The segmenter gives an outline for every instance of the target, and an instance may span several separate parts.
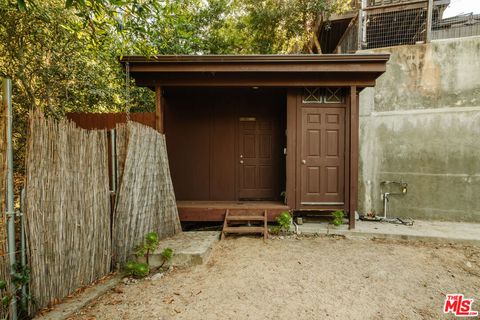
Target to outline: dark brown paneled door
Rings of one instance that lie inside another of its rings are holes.
[[[275,125],[273,119],[266,117],[239,117],[239,124],[238,168],[238,196],[239,200],[267,200],[274,199],[276,195],[276,182],[279,157],[275,157],[276,152]]]
[[[344,204],[344,178],[345,108],[322,107],[318,107],[301,107],[300,128],[300,151],[299,155],[300,179],[299,183],[300,191],[300,202],[301,206],[338,205]]]

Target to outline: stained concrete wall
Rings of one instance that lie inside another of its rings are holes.
[[[480,37],[436,41],[432,43],[371,50],[367,52],[392,54],[385,73],[378,79],[376,87],[363,90],[360,95],[360,179],[359,208],[362,213],[375,210],[378,215],[383,213],[380,182],[387,180],[403,181],[408,183],[408,193],[403,196],[392,196],[388,204],[389,216],[439,220],[480,222]]]

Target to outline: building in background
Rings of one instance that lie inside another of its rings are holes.
[[[359,0],[353,0],[352,5],[352,10],[341,15],[332,15],[327,21],[323,23],[318,32],[318,37],[323,53],[354,53],[358,50],[422,43],[432,40],[480,35],[480,14],[469,13],[444,18],[446,10],[452,0]]]
[[[366,0],[353,2],[351,11],[340,16],[333,16],[320,29],[318,34],[323,53],[361,53],[390,54],[386,72],[378,78],[375,88],[367,88],[360,93],[360,125],[359,212],[383,215],[387,206],[388,217],[475,222],[480,222],[480,152],[480,59],[480,15],[473,13],[464,14],[465,10],[475,10],[476,6],[462,6],[463,10],[446,10],[455,0],[414,1],[410,0]],[[402,193],[402,188],[408,184],[408,193]]]

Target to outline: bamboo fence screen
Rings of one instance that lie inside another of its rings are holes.
[[[4,104],[0,104],[0,181],[0,213],[1,211],[0,220],[0,280],[10,282],[9,263],[7,248],[7,236],[6,217],[5,213],[6,209],[6,162],[7,140],[6,142],[7,113]],[[3,303],[0,307],[0,319],[4,319],[8,312],[8,306],[3,306]],[[2,296],[1,292],[0,296]]]
[[[31,269],[30,292],[32,299],[30,310],[31,314],[66,297],[80,287],[90,284],[110,272],[113,261],[119,266],[128,259],[135,247],[142,242],[145,234],[154,231],[162,238],[181,232],[181,228],[169,168],[165,137],[153,129],[135,122],[119,125],[116,130],[117,174],[119,185],[112,220],[110,206],[108,144],[107,131],[80,129],[67,120],[56,121],[45,119],[41,112],[36,112],[31,115],[27,155],[25,215],[29,262]]]
[[[76,128],[74,124],[65,120],[57,122],[43,117],[40,112],[35,112],[31,117],[27,156],[26,203],[26,232],[30,265],[31,269],[30,292],[32,297],[31,312],[48,306],[67,296],[80,287],[91,283],[109,273],[111,269],[111,225],[109,197],[107,131],[92,131]]]
[[[165,136],[151,128],[135,122],[129,122],[125,125],[118,125],[117,132],[118,176],[120,181],[113,221],[113,253],[114,261],[117,265],[125,262],[132,253],[133,249],[141,243],[146,233],[151,232],[157,232],[160,238],[171,236],[181,231],[181,229],[169,167],[166,145]]]

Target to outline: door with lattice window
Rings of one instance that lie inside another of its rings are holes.
[[[339,206],[344,204],[345,144],[345,109],[340,91],[321,89],[305,89],[297,107],[298,131],[298,140],[299,146],[298,159],[297,191],[299,192],[300,206]]]

